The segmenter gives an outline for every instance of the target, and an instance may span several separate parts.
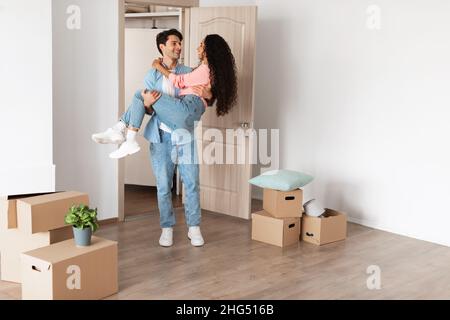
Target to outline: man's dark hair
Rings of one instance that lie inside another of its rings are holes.
[[[181,42],[183,40],[183,36],[182,35],[178,30],[174,29],[170,29],[159,33],[156,38],[156,43],[158,51],[162,54],[161,55],[163,54],[159,46],[160,44],[164,44],[165,45],[169,37],[169,36],[173,35],[178,37]]]

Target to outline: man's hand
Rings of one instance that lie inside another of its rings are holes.
[[[144,100],[144,105],[147,109],[147,110],[161,97],[161,93],[157,91],[153,90],[154,91],[144,90],[141,93],[141,95]]]
[[[194,93],[197,95],[209,100],[210,98],[211,100],[212,96],[211,88],[206,86],[198,85],[199,86],[195,86],[191,87]]]

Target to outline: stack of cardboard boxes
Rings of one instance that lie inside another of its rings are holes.
[[[74,243],[72,227],[65,225],[64,218],[69,208],[73,205],[84,204],[89,205],[89,198],[87,194],[73,191],[29,196],[9,197],[0,200],[0,278],[4,281],[22,283],[22,295],[24,299],[97,299],[113,294],[117,291],[117,242],[94,237],[93,246],[82,248],[76,247]],[[69,283],[70,275],[75,285]]]
[[[63,192],[32,196],[27,196],[11,197],[0,201],[0,234],[1,280],[19,283],[21,283],[20,266],[20,253],[46,246],[69,239],[73,237],[73,233],[70,226],[66,226],[64,222],[64,217],[67,211],[68,207],[75,203],[89,203],[88,195],[76,192]]]
[[[290,245],[298,242],[301,230],[301,219],[302,213],[303,191],[300,189],[286,192],[265,188],[263,196],[263,210],[252,214],[252,239],[275,245],[282,247]]]
[[[300,240],[318,245],[322,245],[333,242],[346,239],[347,224],[346,217],[344,213],[329,209],[320,217],[312,217],[303,214],[303,191],[299,189],[286,192],[265,188],[263,196],[263,210],[252,214],[252,239],[282,247],[288,246],[296,243]]]

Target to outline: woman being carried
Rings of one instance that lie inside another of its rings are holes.
[[[216,116],[225,116],[237,102],[237,82],[235,61],[227,42],[220,36],[216,34],[211,34],[206,36],[197,49],[197,53],[201,64],[190,73],[176,75],[170,72],[162,63],[160,59],[154,60],[153,67],[162,73],[175,87],[180,88],[179,98],[153,91],[150,96],[153,103],[150,106],[141,94],[136,94],[134,99],[140,99],[139,109],[131,116],[136,120],[132,123],[137,123],[138,127],[130,128],[123,116],[119,125],[123,128],[128,127],[127,139],[120,148],[111,154],[110,158],[118,158],[138,152],[140,148],[134,137],[142,122],[146,112],[153,111],[157,114],[160,120],[172,130],[185,129],[193,133],[195,122],[199,121],[207,105],[213,105],[216,101]],[[196,86],[203,86],[210,87],[212,97],[207,101],[201,97],[197,90],[192,89]],[[101,139],[96,139],[94,134],[93,140],[102,144]],[[129,116],[131,110],[127,110]]]

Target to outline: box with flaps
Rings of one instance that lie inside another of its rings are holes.
[[[22,298],[39,300],[80,299],[99,299],[109,296],[118,292],[118,251],[117,242],[93,236],[91,246],[77,247],[73,239],[61,242],[45,247],[31,251],[22,254],[21,266],[22,278]]]
[[[302,218],[302,228],[301,237],[303,241],[318,245],[321,245],[346,239],[347,227],[347,219],[344,213],[329,209],[326,209],[325,213],[319,217],[315,217],[304,215]]]
[[[18,195],[8,196],[4,196],[0,197],[0,230],[4,230],[17,228],[17,217],[16,202],[21,199],[43,195],[49,193],[43,193],[41,194]]]
[[[252,214],[252,239],[274,245],[283,247],[299,242],[300,228],[301,221],[299,217],[278,218],[271,215],[263,210]]]
[[[73,237],[73,231],[71,226],[67,226],[65,227],[45,232],[36,233],[31,235],[23,233],[16,229],[6,230],[0,230],[0,280],[19,283],[21,282],[20,267],[20,253],[46,246],[55,243],[69,239]]]
[[[17,198],[15,197],[5,197],[0,199],[0,230],[4,230],[17,228],[17,223],[16,204]]]
[[[279,218],[290,217],[301,217],[302,211],[303,191],[299,189],[288,191],[287,192],[264,188],[263,193],[263,209],[275,217],[281,217]]]
[[[43,195],[24,199],[17,200],[17,223],[20,231],[31,234],[48,231],[66,226],[65,225],[64,218],[71,206],[82,204],[89,205],[89,199],[88,194],[74,191],[68,191]]]

